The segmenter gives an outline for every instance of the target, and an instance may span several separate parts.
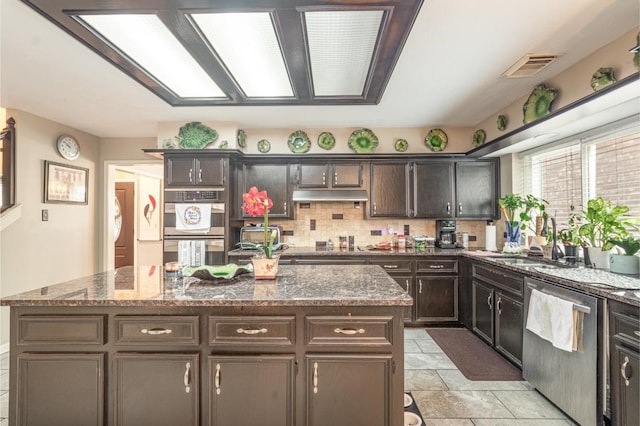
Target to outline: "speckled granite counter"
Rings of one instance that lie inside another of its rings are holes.
[[[232,280],[202,281],[184,279],[175,281],[165,280],[162,266],[125,267],[3,298],[0,304],[15,306],[217,306],[411,306],[412,299],[381,267],[370,265],[303,265],[293,266],[281,265],[277,280],[255,280],[252,274],[240,275]]]
[[[387,256],[391,255],[400,256],[447,256],[458,255],[467,251],[463,249],[442,249],[434,247],[430,247],[420,250],[412,248],[400,250],[396,249],[387,250],[367,249],[364,247],[357,248],[353,251],[333,249],[335,250],[318,250],[313,247],[301,247],[291,246],[286,249],[278,252],[282,258],[311,257],[323,258],[342,257],[382,256]],[[241,257],[248,257],[258,251],[236,249],[228,252],[230,259]]]

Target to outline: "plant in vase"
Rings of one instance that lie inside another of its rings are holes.
[[[567,258],[567,263],[575,263],[578,259],[579,255],[578,253],[579,247],[583,246],[583,239],[579,233],[580,219],[574,212],[575,207],[572,204],[570,208],[571,212],[568,221],[568,227],[558,231],[557,236],[564,246],[564,253]]]
[[[499,205],[505,218],[506,230],[506,243],[503,251],[511,253],[520,253],[520,244],[521,232],[527,229],[528,223],[532,221],[530,214],[533,208],[543,212],[545,201],[530,194],[523,196],[516,194],[505,194],[499,201]]]
[[[279,256],[272,254],[283,244],[273,244],[277,233],[275,230],[269,233],[269,223],[268,214],[273,205],[272,201],[268,196],[266,191],[260,191],[255,186],[250,188],[248,192],[243,195],[243,211],[252,217],[263,216],[264,220],[263,224],[264,230],[264,236],[263,243],[241,243],[245,246],[248,245],[252,248],[259,250],[261,254],[253,257],[252,261],[254,268],[254,275],[256,279],[274,279],[277,273]]]
[[[610,257],[610,271],[612,272],[626,274],[640,274],[640,258],[636,255],[640,250],[640,239],[636,238],[629,234],[626,238],[618,240],[610,240],[610,242],[624,251],[624,254],[613,253]]]

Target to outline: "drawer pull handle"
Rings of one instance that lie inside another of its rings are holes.
[[[313,382],[313,386],[314,386],[313,390],[314,394],[317,394],[318,390],[318,366],[317,362],[314,363]]]
[[[487,299],[487,303],[490,309],[493,309],[492,298],[492,294],[489,294],[488,298]]]
[[[349,335],[364,334],[365,330],[361,328],[360,329],[348,328],[335,328],[334,331],[335,333],[340,334]]]
[[[144,328],[145,329],[141,329],[141,333],[151,335],[156,335],[171,334],[172,330],[171,329],[159,328],[154,328],[150,329]]]
[[[631,376],[627,376],[626,372],[627,368],[628,365],[630,361],[628,357],[629,356],[624,356],[624,361],[620,369],[621,375],[625,382],[625,386],[629,386]]]
[[[398,265],[383,265],[383,268],[386,269],[397,269],[398,267]]]
[[[236,330],[238,334],[255,335],[262,333],[266,333],[269,331],[265,328],[257,329],[247,329],[239,328]]]
[[[432,269],[443,269],[444,267],[445,266],[441,264],[439,265],[429,265],[429,268]]]
[[[187,362],[186,365],[183,381],[184,382],[185,390],[186,393],[190,393],[190,370],[191,366],[189,362]]]
[[[220,379],[221,371],[220,373],[221,368],[219,363],[217,363],[216,366],[216,372],[215,376],[214,385],[216,390],[216,394],[219,395],[221,394]]]
[[[496,304],[497,311],[500,316],[502,312],[501,305],[501,297],[499,297]]]

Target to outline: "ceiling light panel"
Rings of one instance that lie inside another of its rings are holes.
[[[80,15],[79,18],[112,45],[137,63],[140,67],[181,98],[227,98],[224,93],[155,14],[101,14],[99,15]]]
[[[215,51],[247,97],[293,97],[293,91],[279,42],[272,22],[270,13],[262,12],[252,12],[248,13],[200,13],[190,15],[210,45]]]
[[[377,41],[384,13],[380,10],[368,10],[350,11],[313,11],[304,13],[311,67],[314,94],[319,97],[328,96],[363,96],[367,79],[372,62],[374,49]]]

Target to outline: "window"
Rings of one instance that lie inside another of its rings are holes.
[[[557,141],[543,147],[523,153],[522,162],[524,167],[522,193],[531,193],[544,199],[549,203],[547,210],[550,216],[555,216],[560,228],[566,227],[572,206],[577,214],[581,213],[586,205],[587,200],[601,197],[615,205],[625,205],[629,207],[631,217],[640,218],[640,127],[638,115],[563,141]]]
[[[2,195],[2,205],[0,209],[3,212],[15,204],[15,121],[12,117],[7,120],[7,127],[0,132],[0,161],[2,168],[0,178],[0,187]]]

